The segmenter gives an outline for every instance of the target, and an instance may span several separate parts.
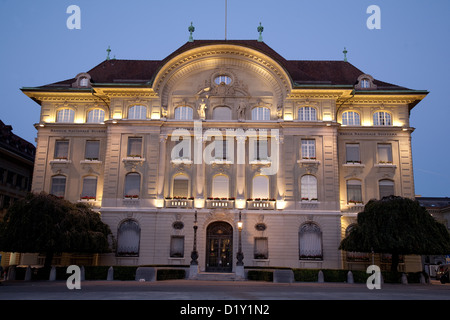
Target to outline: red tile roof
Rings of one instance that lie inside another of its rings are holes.
[[[196,40],[193,42],[188,42],[162,60],[119,60],[113,59],[104,61],[92,69],[88,71],[92,84],[124,84],[151,85],[155,76],[161,67],[172,58],[182,53],[191,49],[203,46],[218,44],[229,44],[247,47],[261,52],[267,55],[279,63],[290,76],[294,87],[305,86],[352,86],[356,84],[357,79],[363,72],[348,62],[344,61],[316,61],[294,60],[287,60],[263,42],[259,42],[255,40]],[[39,87],[42,89],[68,88],[76,80],[74,78]],[[378,90],[409,90],[409,89],[396,85],[377,80],[374,80]]]

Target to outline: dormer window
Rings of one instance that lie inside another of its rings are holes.
[[[89,82],[89,81],[86,77],[82,77],[81,79],[80,77],[80,83],[79,81],[80,87],[87,87]]]
[[[77,88],[86,88],[90,87],[91,76],[87,73],[79,73],[75,78],[76,80],[73,84],[72,82],[72,87]]]
[[[369,88],[370,86],[369,80],[367,79],[363,79],[360,81],[361,87],[361,88],[366,89],[364,88]]]
[[[355,89],[368,89],[373,90],[377,88],[378,87],[374,84],[374,80],[373,77],[367,74],[363,74],[359,76],[357,80],[357,84],[355,85]]]

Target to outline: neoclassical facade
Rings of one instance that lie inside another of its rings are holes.
[[[107,265],[190,265],[195,240],[200,271],[234,272],[240,246],[245,267],[358,268],[370,263],[368,255],[338,251],[338,245],[368,200],[392,194],[414,198],[414,184],[409,115],[412,108],[426,96],[427,91],[409,89],[377,80],[345,61],[316,61],[286,60],[263,42],[248,40],[196,40],[185,44],[164,59],[143,61],[107,59],[89,71],[78,74],[75,78],[39,87],[21,89],[41,106],[32,191],[45,191],[72,201],[87,202],[95,208],[114,233],[117,245],[114,253],[99,256],[99,263]],[[411,270],[420,267],[420,257],[404,257],[405,266]],[[376,256],[378,264],[389,258]]]

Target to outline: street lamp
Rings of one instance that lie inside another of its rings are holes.
[[[239,233],[238,244],[238,252],[236,258],[237,258],[237,262],[236,265],[238,266],[242,266],[244,265],[243,260],[244,256],[242,251],[241,234],[243,227],[243,223],[241,219],[241,210],[239,213],[239,220],[237,224]]]
[[[195,210],[195,216],[193,230],[194,228],[194,238],[193,249],[191,253],[191,259],[190,265],[198,265],[198,260],[197,262],[198,257],[197,246],[197,231],[198,227],[197,222],[197,210]]]

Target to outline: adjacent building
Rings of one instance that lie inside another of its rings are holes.
[[[27,193],[31,190],[31,184],[33,172],[35,152],[36,146],[13,133],[13,129],[11,125],[6,125],[0,119],[0,220],[4,216],[7,210],[12,203],[18,199],[25,197]],[[14,253],[0,252],[0,265],[4,267],[10,264],[18,264],[20,260],[20,255]]]
[[[39,104],[41,112],[37,128],[37,149],[32,190],[51,193],[69,200],[86,202],[92,205],[111,228],[117,241],[115,253],[99,256],[99,263],[107,265],[190,265],[193,247],[197,248],[199,271],[234,272],[241,249],[245,267],[346,268],[362,268],[371,263],[372,257],[365,254],[340,252],[337,246],[356,220],[356,215],[370,199],[392,194],[414,198],[414,181],[411,148],[410,112],[429,92],[405,88],[376,79],[346,61],[319,61],[287,60],[262,41],[244,40],[194,40],[186,43],[163,60],[124,60],[108,59],[86,72],[81,72],[72,79],[32,88],[22,88],[22,92]],[[402,268],[413,271],[421,269],[420,257],[406,256]],[[389,256],[376,256],[381,266],[389,264]]]

